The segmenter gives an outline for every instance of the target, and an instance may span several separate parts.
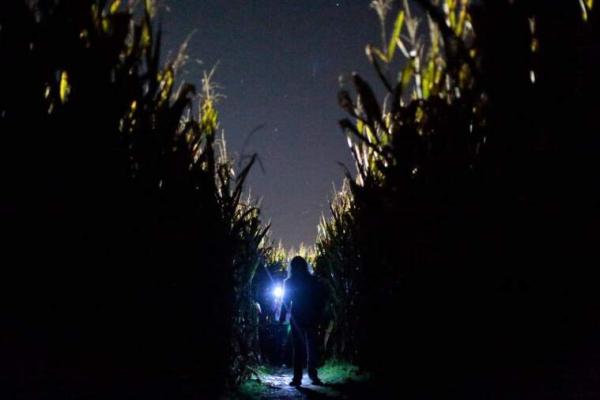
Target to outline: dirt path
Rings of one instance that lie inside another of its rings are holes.
[[[245,398],[256,400],[312,399],[356,399],[357,388],[363,384],[352,382],[341,382],[329,383],[324,379],[325,385],[321,386],[312,385],[306,374],[303,379],[303,385],[300,387],[293,387],[288,385],[292,378],[292,369],[282,368],[280,369],[272,369],[267,374],[262,374],[260,383],[257,381],[247,386],[245,392]]]
[[[263,382],[268,391],[262,395],[261,399],[322,399],[332,398],[339,399],[349,398],[340,391],[329,386],[317,386],[310,384],[310,379],[305,375],[303,379],[303,385],[300,387],[293,387],[288,385],[292,378],[292,371],[288,369],[282,369],[264,377]]]

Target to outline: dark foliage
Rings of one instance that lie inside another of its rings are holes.
[[[0,4],[0,112],[2,191],[0,202],[3,263],[0,355],[0,387],[19,398],[215,398],[228,379],[231,360],[243,357],[240,345],[231,350],[232,332],[239,332],[242,319],[233,319],[234,309],[239,309],[243,282],[261,254],[259,247],[265,233],[256,208],[240,199],[249,167],[233,179],[229,162],[218,154],[217,117],[211,85],[205,80],[200,98],[201,110],[198,120],[190,115],[196,88],[187,84],[174,91],[176,62],[160,67],[160,32],[152,29],[152,1],[136,12],[116,1],[43,0],[35,1],[5,1]],[[244,365],[237,363],[234,374],[243,374]]]
[[[381,108],[368,84],[355,75],[356,101],[346,92],[339,93],[340,105],[358,121],[343,120],[340,125],[354,141],[350,146],[357,163],[357,179],[350,179],[352,204],[342,228],[320,238],[320,258],[334,261],[337,268],[359,268],[356,291],[360,330],[345,332],[355,338],[359,363],[384,384],[400,384],[393,388],[409,398],[596,398],[600,393],[599,345],[596,339],[600,331],[596,243],[600,216],[598,116],[594,99],[599,88],[598,13],[592,2],[479,1],[468,10],[455,1],[445,1],[446,11],[427,0],[417,1],[431,19],[429,42],[424,52],[416,45],[395,84],[387,76],[391,55],[369,45],[367,53],[383,81],[387,94],[386,106]],[[333,227],[341,219],[334,211]],[[396,35],[404,48],[409,45]],[[586,20],[581,18],[585,2]],[[474,34],[467,32],[468,21]]]
[[[330,206],[331,218],[322,220],[319,226],[319,233],[316,246],[315,274],[325,285],[327,289],[328,299],[323,327],[323,348],[326,357],[351,362],[357,362],[357,352],[356,333],[360,328],[357,312],[359,294],[358,288],[361,275],[359,251],[357,244],[357,227],[354,218],[356,211],[351,193],[348,185],[344,184],[343,188],[334,198]]]

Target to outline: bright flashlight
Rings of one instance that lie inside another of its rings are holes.
[[[272,292],[273,296],[277,299],[282,299],[284,295],[284,290],[282,286],[277,286],[275,287],[274,287]]]

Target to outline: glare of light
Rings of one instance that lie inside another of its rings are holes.
[[[284,290],[282,286],[275,286],[273,289],[272,293],[273,295],[276,299],[280,299],[283,298],[284,294]]]

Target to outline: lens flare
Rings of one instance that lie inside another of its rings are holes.
[[[284,294],[284,290],[282,286],[278,286],[274,287],[272,292],[273,296],[277,299],[279,299],[283,298]]]

